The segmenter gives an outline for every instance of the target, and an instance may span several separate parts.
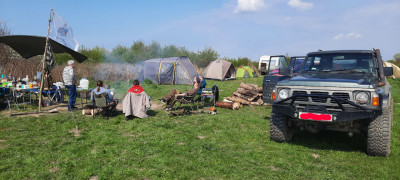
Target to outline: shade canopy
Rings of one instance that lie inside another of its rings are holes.
[[[0,42],[9,46],[17,52],[24,58],[30,58],[34,56],[41,55],[45,54],[44,53],[46,42],[46,37],[39,36],[17,35],[14,35],[10,36],[1,36],[0,38]],[[87,59],[87,57],[86,56],[67,47],[49,38],[49,42],[51,46],[53,53],[67,53],[71,55],[74,59],[80,63]]]

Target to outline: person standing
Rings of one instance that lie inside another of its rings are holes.
[[[69,60],[68,62],[68,66],[65,67],[63,73],[63,78],[65,86],[69,91],[69,92],[68,111],[72,111],[77,109],[77,107],[75,107],[76,97],[77,96],[76,83],[77,80],[74,73],[75,64],[74,60]]]

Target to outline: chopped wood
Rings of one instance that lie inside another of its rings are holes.
[[[82,115],[92,115],[92,109],[82,109]]]
[[[240,103],[236,102],[225,102],[217,101],[215,104],[216,107],[227,108],[227,109],[231,109],[236,110],[234,109],[239,109],[240,105]]]
[[[262,98],[259,98],[257,101],[259,105],[262,105],[264,102]]]
[[[247,90],[258,92],[258,87],[255,87],[257,86],[250,84],[242,83],[241,82],[240,87],[243,88]]]
[[[250,96],[254,97],[252,96],[257,96],[258,94],[258,92],[245,89],[246,88],[239,88],[238,87],[237,92],[244,95]]]
[[[233,97],[227,97],[228,100],[230,100],[243,104],[248,104],[246,105],[250,104],[250,102],[244,99],[237,97],[231,96]]]
[[[248,101],[252,101],[256,98],[254,97],[253,97],[241,94],[237,92],[234,92],[233,95],[235,95],[237,97],[244,99]]]

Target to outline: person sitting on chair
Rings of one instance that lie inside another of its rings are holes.
[[[97,80],[97,88],[95,89],[91,92],[91,97],[90,99],[93,103],[95,93],[97,95],[104,93],[106,93],[106,101],[108,105],[109,105],[112,110],[116,110],[116,107],[118,103],[118,100],[113,98],[113,97],[109,89],[103,87],[103,82],[99,80],[98,82]]]
[[[201,95],[203,89],[206,88],[207,83],[203,76],[200,75],[199,78],[200,82],[199,80],[200,87],[198,91],[198,95],[200,95]],[[201,98],[201,97],[199,96],[198,99],[199,102]]]
[[[161,102],[166,103],[166,108],[163,110],[170,110],[174,105],[175,104],[178,97],[179,96],[183,97],[186,96],[191,96],[196,95],[197,91],[198,93],[199,85],[199,78],[195,78],[193,86],[193,88],[186,92],[179,92],[178,90],[174,89],[173,89],[166,95],[161,99],[160,100]]]
[[[144,92],[143,88],[139,85],[139,81],[138,80],[134,80],[133,85],[128,91],[123,101],[123,113],[125,114],[125,118],[132,115],[139,118],[146,118],[148,117],[147,112],[151,107],[150,101],[148,95]]]

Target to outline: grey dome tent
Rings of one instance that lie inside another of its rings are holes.
[[[207,79],[225,80],[230,79],[235,79],[236,77],[236,72],[235,68],[232,63],[229,62],[225,60],[219,59],[211,62],[210,63],[206,68],[204,71],[204,77]]]
[[[138,79],[140,82],[144,82],[145,79],[149,79],[153,81],[153,83],[160,84],[192,84],[194,77],[199,76],[189,58],[185,57],[171,57],[169,58],[164,58],[152,59],[144,61],[144,65],[142,69],[139,74]]]

